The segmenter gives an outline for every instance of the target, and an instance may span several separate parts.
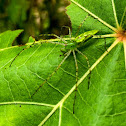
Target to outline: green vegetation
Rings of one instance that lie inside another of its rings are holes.
[[[125,117],[126,105],[126,64],[126,30],[126,0],[119,1],[109,0],[104,1],[102,0],[90,0],[86,1],[82,0],[70,0],[71,4],[67,8],[67,13],[71,19],[72,27],[72,38],[68,35],[61,38],[41,40],[36,41],[31,37],[26,45],[22,46],[10,46],[16,38],[23,30],[7,31],[0,34],[0,69],[1,67],[0,82],[1,86],[0,93],[0,126],[15,126],[34,126],[38,125],[53,126],[105,126],[125,126],[126,124]],[[74,54],[71,53],[67,59],[63,61],[64,57],[67,56],[61,51],[64,46],[64,40],[68,43],[70,43],[77,38],[76,33],[78,32],[78,35],[83,35],[86,31],[99,30],[96,35],[92,34],[91,38],[78,48],[88,59],[91,68],[88,67],[87,62],[83,55],[76,52],[76,58],[78,66],[78,82],[76,71]],[[78,28],[88,14],[89,16],[84,22],[78,31]],[[89,74],[91,70],[90,84],[90,88],[88,89]],[[74,100],[75,98],[74,115],[73,112],[73,104]],[[75,91],[77,85],[76,98],[75,97]],[[54,43],[63,43],[61,44],[52,44]],[[58,68],[58,71],[54,71]],[[61,67],[60,65],[63,60]],[[14,61],[15,56],[17,56]]]

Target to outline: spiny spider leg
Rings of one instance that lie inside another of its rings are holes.
[[[70,29],[69,30],[69,36],[71,39],[71,30],[69,26],[62,26],[61,29],[61,31],[63,27]]]
[[[41,40],[37,41],[42,43],[40,44],[45,43],[49,43],[54,44],[61,45],[65,46],[66,44],[58,42],[54,42],[49,40],[45,40],[43,41]],[[40,43],[35,43],[38,45]]]
[[[79,26],[75,36],[77,36],[78,33],[82,25],[90,15],[88,14],[84,19]]]
[[[24,50],[29,48],[36,45],[34,44],[38,44],[37,45],[41,43],[41,44],[44,43],[50,43],[54,44],[63,45],[65,46],[65,44],[59,42],[55,42],[49,41],[43,40],[45,41],[34,41],[32,45],[28,46],[25,48],[24,48],[14,57],[9,66],[10,68],[12,65],[12,64],[15,60]],[[36,42],[41,42],[39,43],[34,43]]]
[[[10,64],[9,66],[10,68],[12,64],[15,60],[26,48],[23,48],[13,59]]]
[[[90,68],[90,64],[88,59],[86,55],[85,55],[77,49],[76,50],[77,52],[81,54],[81,55],[85,57],[86,60],[88,65],[88,69],[90,70],[88,81],[88,90],[90,86],[90,84],[91,72]]]
[[[42,34],[38,36],[53,36],[59,39],[65,43],[67,43],[65,40],[55,34]]]
[[[52,77],[61,66],[64,62],[69,56],[71,52],[71,50],[67,52],[67,54],[64,58],[60,63],[56,69],[49,75],[46,79],[36,90],[31,96],[31,98],[35,95],[42,86]]]
[[[11,66],[14,61],[24,50],[29,48],[32,47],[33,44],[34,46],[35,40],[32,45],[31,45],[28,47],[24,48],[14,57],[9,66],[10,68]]]
[[[76,84],[75,93],[73,106],[73,115],[74,113],[74,109],[76,97],[77,89],[78,76],[78,66],[76,57],[74,49],[73,52],[72,50],[75,62],[76,72]]]
[[[97,38],[95,39],[101,38],[102,39],[103,38],[105,42],[105,50],[108,52],[106,44],[106,39],[105,35],[93,35],[93,38]]]
[[[95,39],[101,38],[102,39],[103,38],[105,42],[105,49],[107,52],[106,41],[106,37],[103,35],[93,35],[93,38],[97,38]]]

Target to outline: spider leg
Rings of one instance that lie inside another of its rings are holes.
[[[75,93],[73,106],[73,113],[74,115],[74,110],[76,97],[77,89],[78,76],[78,66],[76,57],[75,52],[73,49],[73,54],[75,62],[76,72],[76,84]]]
[[[46,40],[42,41],[38,40],[40,41],[34,41],[32,45],[31,43],[31,45],[26,47],[27,48],[24,48],[14,57],[9,66],[10,68],[12,65],[12,64],[19,55],[25,50],[36,45],[44,43],[49,43],[53,44],[64,45],[65,47],[65,44],[64,43],[56,42],[48,41]],[[39,43],[36,43],[37,42]]]
[[[88,90],[90,86],[91,71],[90,68],[90,64],[87,56],[85,55],[77,49],[75,50],[84,57],[85,57],[86,60],[88,65],[88,69],[90,70],[88,81]]]
[[[38,36],[53,36],[59,39],[65,43],[67,43],[67,41],[66,41],[62,38],[58,36],[55,34],[42,34]]]
[[[75,36],[77,36],[77,35],[79,31],[82,26],[82,25],[90,15],[88,14],[81,23],[78,28]]]
[[[60,63],[56,69],[49,75],[46,79],[35,91],[31,96],[31,98],[35,95],[44,84],[54,75],[64,62],[69,56],[71,52],[71,51],[72,50],[68,51],[66,56],[64,58]]]
[[[69,26],[62,26],[61,29],[61,31],[63,27],[68,28],[69,32],[69,36],[71,39],[71,30]]]

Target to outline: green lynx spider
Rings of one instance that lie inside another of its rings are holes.
[[[73,39],[71,39],[71,31],[69,27],[68,26],[64,26],[69,29],[70,41],[71,42],[67,42],[65,39],[58,36],[54,34],[46,34],[44,35],[50,36],[54,36],[62,41],[62,43],[60,42],[55,42],[46,40],[44,41],[38,40],[42,43],[50,43],[55,44],[64,45],[64,49],[61,49],[65,52],[65,56],[64,58],[57,67],[45,80],[35,91],[32,95],[31,97],[33,97],[46,82],[52,77],[61,66],[64,62],[70,55],[72,53],[73,53],[74,61],[75,59],[76,75],[76,83],[75,94],[73,106],[73,112],[74,114],[74,110],[76,95],[77,89],[78,73],[78,66],[76,57],[75,52],[75,51],[82,55],[87,61],[88,67],[89,69],[90,67],[89,61],[87,57],[87,56],[83,54],[83,53],[78,50],[79,47],[83,46],[83,43],[87,42],[90,39],[99,31],[97,30],[93,30],[85,32],[79,35]],[[23,50],[27,49],[27,47],[25,48],[17,54],[17,56],[15,56],[15,57],[12,61],[10,65],[10,67],[16,58],[18,56],[23,52]],[[76,34],[77,34],[81,26],[88,16],[87,16],[80,25]],[[33,44],[34,47],[35,42],[30,46],[31,48]],[[90,81],[90,74],[89,76],[89,83]],[[98,37],[99,38],[100,38],[99,34]],[[88,83],[88,87],[89,89],[89,85]],[[91,74],[91,71],[90,72]]]

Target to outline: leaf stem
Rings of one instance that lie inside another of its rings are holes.
[[[80,79],[78,82],[78,85],[81,83],[90,72],[91,71],[100,63],[100,60],[101,62],[103,58],[116,46],[119,42],[119,40],[117,38],[114,43],[106,50],[108,51],[105,51],[102,55],[90,68]]]
[[[112,0],[112,4],[114,16],[116,22],[117,28],[118,30],[119,28],[119,24],[117,18],[115,7],[114,0]]]
[[[19,104],[24,105],[32,105],[43,106],[54,107],[56,105],[47,104],[43,103],[31,102],[25,102],[19,101],[16,101],[12,102],[4,102],[0,103],[0,105],[15,105]]]
[[[116,37],[116,34],[107,34],[105,35],[93,35],[93,38],[103,38],[112,37]]]
[[[87,76],[90,72],[91,71],[95,68],[106,55],[119,43],[119,41],[117,38],[116,41],[109,47],[107,51],[103,53],[103,54],[90,68],[80,79],[77,83],[77,85],[75,84],[67,94],[63,97],[61,101],[60,100],[58,104],[56,104],[56,105],[52,110],[45,118],[38,126],[42,126],[51,116],[57,109],[57,108],[63,104],[65,100],[69,97],[74,90],[75,90],[76,86],[79,86],[82,82]]]

